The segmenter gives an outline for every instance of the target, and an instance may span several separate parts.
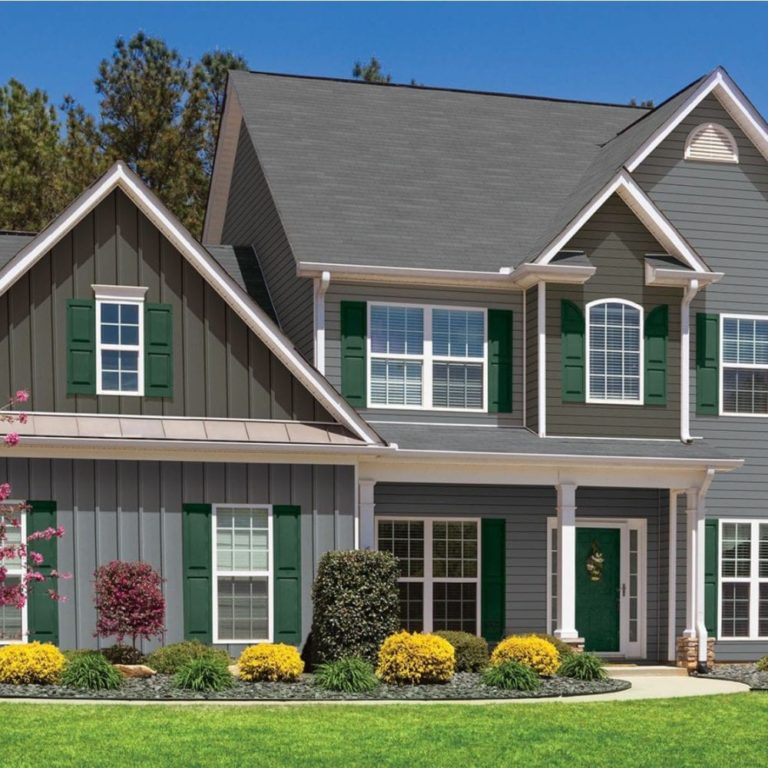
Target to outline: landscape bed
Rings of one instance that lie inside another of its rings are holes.
[[[716,664],[713,671],[701,676],[716,679],[721,679],[730,681],[739,682],[749,685],[751,690],[756,691],[768,691],[768,671],[760,671],[755,664]]]

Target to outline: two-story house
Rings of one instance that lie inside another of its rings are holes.
[[[409,630],[462,629],[495,640],[510,632],[547,632],[607,656],[668,661],[691,651],[705,664],[709,645],[721,659],[751,659],[768,652],[768,439],[768,314],[762,302],[768,278],[768,127],[727,73],[718,68],[652,110],[607,104],[240,72],[230,75],[203,239],[200,246],[126,168],[118,164],[38,236],[0,235],[0,337],[6,390],[32,389],[32,416],[3,466],[18,498],[31,501],[24,529],[55,520],[68,530],[48,561],[75,576],[60,586],[70,602],[56,606],[34,595],[27,609],[0,613],[3,637],[56,637],[65,647],[93,644],[92,571],[113,557],[147,559],[163,572],[168,603],[168,641],[190,636],[235,647],[268,639],[304,644],[311,622],[311,584],[318,557],[330,548],[368,547],[392,550],[400,560],[402,621]]]

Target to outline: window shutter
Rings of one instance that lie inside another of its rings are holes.
[[[585,321],[583,312],[576,304],[568,300],[561,300],[561,344],[562,366],[562,401],[567,402],[585,402]]]
[[[59,644],[59,603],[51,598],[48,592],[52,587],[50,581],[30,583],[28,598],[28,629],[30,641],[49,642],[55,644]],[[27,535],[50,527],[55,528],[57,524],[56,501],[27,501],[30,507],[27,511]],[[48,540],[39,540],[32,543],[31,548],[43,555],[44,563],[34,568],[48,578],[52,570],[57,569],[57,560],[58,538],[54,537]]]
[[[488,410],[492,413],[512,413],[512,374],[513,312],[509,310],[488,309]]]
[[[274,545],[274,642],[300,645],[302,638],[301,611],[301,510],[299,506],[273,506]]]
[[[182,546],[184,585],[183,593],[184,637],[188,640],[196,639],[208,644],[212,643],[212,594],[213,588],[212,577],[212,508],[210,504],[184,504],[182,512]]]
[[[342,394],[352,406],[363,408],[367,406],[367,375],[366,352],[367,316],[367,307],[365,302],[342,301],[340,305],[341,339],[341,366]]]
[[[481,635],[490,642],[496,642],[502,639],[506,631],[505,604],[506,540],[505,531],[505,520],[501,518],[482,518],[481,523]]]
[[[705,624],[709,637],[716,637],[718,630],[718,593],[719,527],[717,519],[705,519],[705,555],[704,574]]]
[[[717,415],[719,411],[719,316],[715,314],[698,313],[696,317],[696,383],[697,415]]]
[[[145,304],[145,319],[144,340],[145,348],[144,395],[150,397],[173,397],[173,332],[172,309],[171,305],[165,304]]]
[[[96,332],[95,299],[72,299],[67,301],[67,394],[96,394]]]
[[[667,405],[667,350],[669,326],[669,310],[668,305],[659,305],[649,312],[645,321],[645,356],[644,367],[645,388],[644,401],[646,405]]]

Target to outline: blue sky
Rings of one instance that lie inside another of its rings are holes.
[[[397,81],[443,86],[615,102],[652,98],[658,103],[715,65],[723,64],[762,111],[768,115],[768,5],[744,3],[337,3],[173,3],[33,4],[0,2],[0,84],[12,77],[47,90],[55,104],[68,92],[94,110],[97,102],[92,83],[100,60],[111,53],[116,36],[130,36],[138,30],[163,37],[184,55],[193,58],[212,48],[230,48],[246,57],[252,69],[348,78],[354,61],[376,54]]]

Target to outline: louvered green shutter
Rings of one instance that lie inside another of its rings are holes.
[[[212,508],[210,504],[184,504],[182,514],[182,545],[184,586],[183,591],[184,635],[187,640],[197,639],[204,643],[212,643],[212,592],[213,588],[212,559]]]
[[[67,300],[67,394],[96,394],[96,331],[95,300],[81,299]]]
[[[561,300],[561,344],[562,366],[562,401],[567,402],[585,402],[585,321],[583,312],[576,304],[568,300]]]
[[[279,505],[273,507],[274,545],[274,642],[291,644],[298,646],[302,641],[301,617],[301,510],[299,506]]]
[[[365,408],[367,403],[367,375],[366,352],[367,316],[366,302],[342,301],[340,305],[341,340],[341,364],[342,394],[354,407]]]
[[[668,305],[659,305],[649,312],[645,321],[645,342],[644,401],[646,405],[667,405],[667,356],[669,313]]]
[[[50,597],[48,590],[57,586],[47,578],[45,582],[35,582],[30,585],[28,600],[28,629],[30,641],[49,642],[59,644],[59,603]],[[57,522],[56,501],[27,501],[31,508],[27,510],[27,535],[49,528],[56,528]],[[57,569],[57,560],[58,538],[54,537],[48,540],[39,540],[32,543],[30,548],[44,556],[44,562],[34,568],[48,578],[52,570]]]
[[[705,524],[705,559],[704,572],[705,626],[710,637],[716,637],[718,630],[718,591],[719,527],[717,519],[706,519]]]
[[[494,518],[482,518],[481,523],[481,635],[490,642],[496,642],[502,639],[506,629],[505,606],[506,540],[504,519]]]
[[[144,332],[145,354],[145,378],[144,395],[150,397],[173,397],[173,321],[171,304],[146,304],[145,309],[145,327]]]
[[[508,310],[488,309],[488,410],[492,413],[512,413],[512,376],[513,312]]]
[[[719,410],[719,316],[715,314],[698,313],[696,317],[696,368],[697,374],[696,387],[697,415],[716,415]]]

